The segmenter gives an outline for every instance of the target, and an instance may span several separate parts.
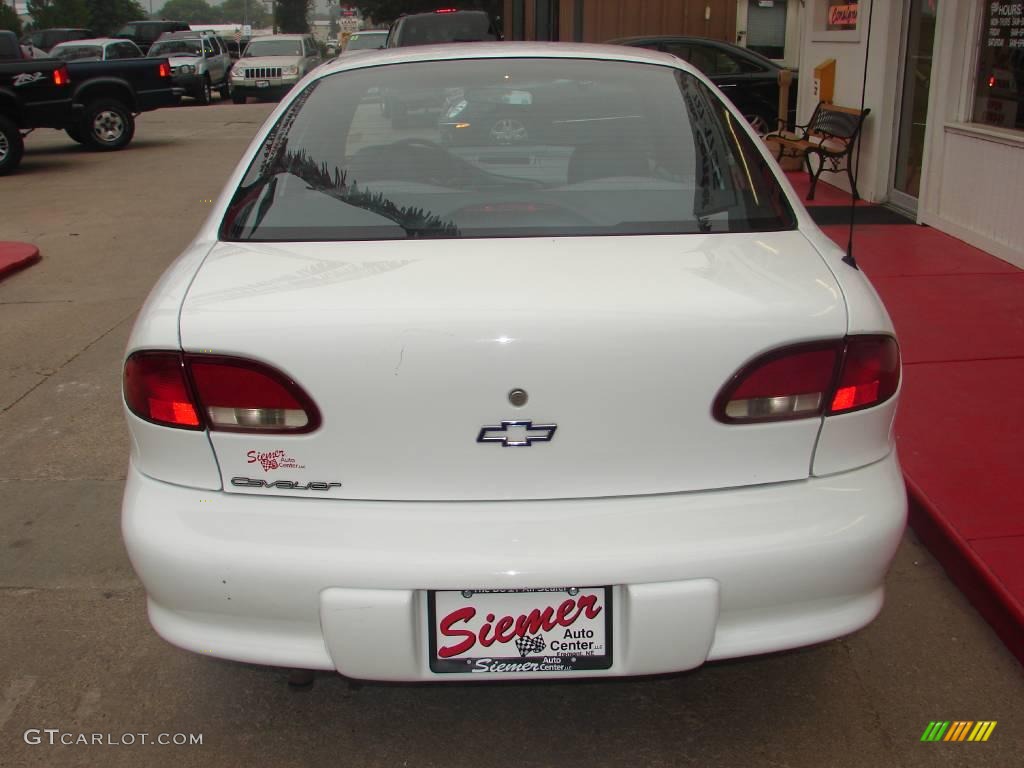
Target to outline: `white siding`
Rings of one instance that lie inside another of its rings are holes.
[[[946,126],[941,149],[941,178],[935,224],[946,222],[975,235],[964,237],[978,244],[984,243],[999,255],[1024,266],[1024,219],[1021,202],[1024,198],[1024,146],[1018,143],[966,132],[954,126]],[[992,248],[996,243],[1003,248]]]

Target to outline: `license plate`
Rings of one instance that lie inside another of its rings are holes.
[[[264,88],[269,87],[270,84],[268,80],[257,80],[256,83],[257,88]]]
[[[565,672],[610,668],[612,661],[611,587],[560,587],[534,590],[473,590],[428,592],[428,607],[430,669],[436,673],[486,673]]]

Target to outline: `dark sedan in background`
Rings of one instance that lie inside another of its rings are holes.
[[[702,71],[736,106],[761,135],[777,129],[779,88],[778,75],[783,68],[771,60],[751,50],[725,42],[706,38],[679,36],[640,36],[607,41],[612,44],[640,47],[669,53],[687,61]],[[787,124],[795,124],[797,79],[795,70],[790,87]]]

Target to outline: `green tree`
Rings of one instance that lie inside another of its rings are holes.
[[[277,0],[275,7],[275,25],[280,33],[305,33],[309,32],[308,15],[314,0]]]
[[[168,0],[160,12],[160,16],[164,18],[198,24],[205,23],[219,23],[221,18],[220,9],[211,7],[207,0]]]
[[[225,0],[220,7],[221,16],[223,23],[247,23],[256,29],[270,26],[271,20],[266,10],[262,0]]]
[[[27,10],[32,19],[32,28],[37,29],[43,29],[57,27],[84,27],[88,25],[90,20],[89,9],[85,0],[27,0]]]
[[[99,35],[106,35],[115,33],[126,23],[130,21],[144,20],[148,17],[147,13],[136,0],[85,0],[89,11],[89,27]]]
[[[0,2],[0,29],[14,32],[19,38],[22,33],[22,24],[21,20],[14,9],[4,3]]]

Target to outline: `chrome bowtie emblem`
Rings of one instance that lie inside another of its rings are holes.
[[[534,424],[529,420],[523,421],[502,421],[500,425],[482,427],[477,438],[478,443],[499,443],[504,447],[529,447],[535,442],[546,442],[551,441],[557,428],[556,424]]]

